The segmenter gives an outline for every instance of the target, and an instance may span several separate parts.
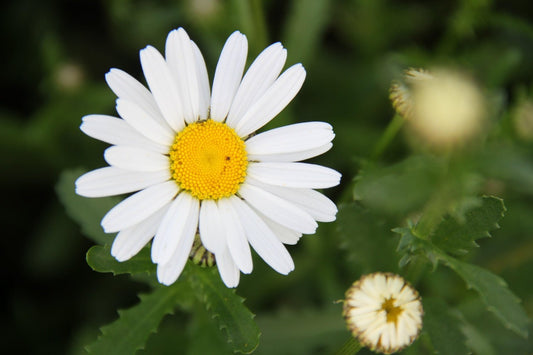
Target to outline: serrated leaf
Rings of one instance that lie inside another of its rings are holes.
[[[113,235],[107,234],[103,231],[100,222],[106,212],[118,203],[120,199],[116,197],[92,198],[88,198],[80,196],[75,193],[75,180],[85,172],[81,169],[63,171],[56,186],[56,191],[60,200],[65,207],[67,214],[80,225],[83,234],[98,244],[103,245],[112,241]]]
[[[228,355],[234,354],[232,348],[227,341],[224,333],[220,331],[217,325],[213,320],[210,313],[205,309],[205,305],[198,302],[194,309],[192,322],[188,325],[187,329],[189,334],[189,344],[187,348],[187,355],[203,355],[207,354]]]
[[[397,255],[394,251],[394,247],[397,242],[397,237],[390,231],[390,227],[382,217],[377,216],[356,203],[340,204],[336,223],[338,230],[338,234],[341,240],[341,247],[347,251],[349,264],[360,272],[367,273],[376,270],[387,270],[394,271],[397,266]]]
[[[249,311],[247,307],[243,304],[244,299],[235,294],[235,290],[227,288],[220,279],[216,268],[202,268],[189,262],[184,273],[188,278],[193,289],[199,300],[205,304],[212,317],[217,322],[219,329],[225,329],[228,341],[235,352],[239,352],[247,354],[255,350],[259,343],[260,332],[254,320],[255,315]]]
[[[466,345],[466,338],[461,330],[462,321],[450,311],[450,309],[442,300],[433,298],[423,298],[424,318],[423,330],[428,333],[435,351],[439,354],[444,355],[454,355],[469,354],[470,352]]]
[[[396,228],[391,231],[402,235],[398,244],[397,251],[401,257],[399,264],[400,267],[404,267],[415,257],[419,255],[425,255],[432,264],[434,270],[437,266],[438,260],[438,255],[436,255],[434,247],[427,241],[417,237],[414,234],[411,227],[407,228]]]
[[[464,212],[462,216],[446,216],[437,228],[431,237],[431,241],[438,247],[447,252],[458,255],[465,254],[473,248],[478,247],[476,240],[482,238],[489,237],[492,230],[499,228],[498,223],[503,216],[506,210],[502,200],[495,197],[482,197],[480,205],[469,209],[468,211]]]
[[[493,313],[502,323],[507,328],[526,338],[528,334],[527,328],[529,320],[526,311],[520,303],[520,299],[509,289],[506,283],[503,279],[487,270],[474,265],[469,264],[443,254],[440,258],[465,281],[468,287],[477,291],[480,297],[489,311]]]
[[[156,267],[151,260],[150,249],[147,247],[143,248],[140,252],[129,260],[122,262],[117,261],[111,254],[110,248],[109,244],[104,246],[92,246],[87,253],[86,258],[88,265],[95,271],[103,273],[113,273],[114,275],[127,273],[131,274],[148,273],[153,273],[156,271]]]
[[[102,333],[95,342],[87,346],[87,351],[91,354],[105,355],[106,354],[134,354],[136,350],[143,349],[146,342],[151,333],[155,332],[164,316],[168,314],[172,314],[174,310],[178,305],[188,309],[192,297],[191,290],[185,282],[178,282],[169,287],[163,286],[157,287],[152,293],[139,296],[141,301],[136,305],[126,310],[118,310],[119,318],[112,323],[101,328]]]

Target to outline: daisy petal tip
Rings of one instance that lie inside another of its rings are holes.
[[[126,253],[120,251],[122,250],[118,250],[112,246],[111,253],[112,256],[119,262],[123,262],[128,260],[134,255],[129,255]]]
[[[250,259],[250,262],[240,266],[239,268],[242,273],[244,274],[248,274],[252,273],[253,269],[253,264]]]

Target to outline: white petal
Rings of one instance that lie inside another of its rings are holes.
[[[193,220],[188,224],[183,232],[183,234],[179,241],[174,254],[166,264],[158,264],[157,273],[158,280],[163,284],[170,285],[175,282],[183,270],[189,257],[194,240],[197,227],[198,205],[196,205],[196,218],[194,219],[197,223],[192,223]]]
[[[313,149],[296,152],[283,153],[275,154],[260,154],[262,155],[254,154],[248,154],[247,156],[249,161],[270,162],[295,162],[305,160],[322,154],[328,151],[333,145],[332,143],[328,143],[324,145]]]
[[[259,134],[252,137],[246,141],[246,150],[248,154],[257,155],[286,153],[303,151],[317,148],[331,142],[335,136],[330,125],[322,122],[308,122],[304,123],[299,123],[273,129]]]
[[[284,65],[287,56],[287,52],[282,46],[280,42],[272,44],[268,47],[256,58],[247,71],[238,89],[233,102],[226,122],[229,126],[234,127],[247,111],[268,88],[275,80],[279,75]]]
[[[211,101],[211,110],[210,115],[213,120],[218,121],[222,121],[226,118],[241,80],[247,56],[247,40],[245,36],[236,30],[227,40],[221,53],[216,69],[214,77]]]
[[[237,198],[233,198],[233,206],[239,217],[244,229],[249,242],[254,249],[265,262],[278,272],[285,275],[294,269],[294,263],[288,251],[260,217],[244,202]]]
[[[182,103],[181,103],[177,86],[165,60],[161,54],[153,47],[149,46],[140,51],[140,57],[141,63],[146,80],[157,104],[163,116],[169,125],[177,132],[181,131],[185,124],[183,117]]]
[[[248,183],[255,185],[265,190],[298,206],[308,213],[316,220],[322,222],[331,222],[335,220],[337,211],[336,205],[328,198],[319,192],[311,189],[289,188],[270,185],[254,181],[253,179],[247,179]]]
[[[148,139],[133,128],[124,120],[119,118],[103,115],[89,115],[83,117],[83,121],[80,129],[88,136],[113,145],[122,145],[133,146],[153,150],[159,152],[168,152],[169,148],[163,145],[154,142]]]
[[[160,123],[166,125],[166,123],[152,95],[144,85],[127,73],[119,69],[113,68],[105,76],[107,82],[109,86],[118,97],[126,101],[134,102],[151,117],[152,117]]]
[[[111,250],[111,255],[121,262],[128,260],[139,252],[152,238],[155,234],[160,223],[164,215],[168,209],[168,205],[143,221],[133,226],[120,231],[115,238]]]
[[[307,188],[326,188],[338,185],[340,182],[341,174],[334,170],[320,165],[304,163],[294,163],[260,162],[258,163],[249,164],[247,174],[253,178],[264,183],[286,187]]]
[[[117,99],[116,104],[116,109],[120,116],[132,127],[138,132],[152,141],[167,147],[167,151],[168,153],[168,148],[173,142],[175,134],[167,124],[162,125],[155,120],[139,106],[134,102],[128,101],[121,99]]]
[[[197,120],[199,115],[199,100],[198,96],[199,92],[195,57],[189,36],[183,28],[179,28],[170,32],[167,38],[165,51],[167,63],[173,75],[179,91],[181,99],[184,117],[187,123],[191,123]]]
[[[108,164],[122,169],[134,171],[149,171],[170,170],[170,164],[169,157],[152,151],[132,147],[122,146],[113,146],[106,149],[104,153],[104,158]]]
[[[244,137],[256,131],[267,123],[283,110],[299,91],[305,79],[306,74],[305,70],[301,64],[296,64],[285,71],[269,88],[244,115],[235,128],[238,135]]]
[[[197,74],[199,94],[199,116],[201,120],[207,119],[209,110],[210,100],[210,87],[208,74],[206,65],[203,57],[197,45],[192,41],[191,42],[195,58]]]
[[[182,191],[171,204],[169,209],[161,223],[154,238],[151,251],[152,259],[154,263],[163,264],[170,262],[171,257],[174,255],[179,244],[184,242],[181,240],[191,237],[186,233],[191,233],[195,234],[198,223],[198,216],[199,204],[197,199],[193,197],[188,193]]]
[[[302,235],[302,234],[298,232],[283,226],[279,224],[274,222],[270,219],[265,216],[261,216],[264,221],[273,232],[280,241],[285,244],[294,245],[298,242]]]
[[[200,237],[203,245],[206,249],[214,254],[222,253],[226,246],[226,235],[216,202],[212,200],[203,200],[200,207],[199,226]]]
[[[230,288],[234,288],[238,285],[240,276],[240,272],[238,268],[235,264],[230,253],[228,248],[226,246],[223,251],[216,254],[215,256],[217,265],[221,278],[226,286]]]
[[[250,249],[244,230],[238,216],[233,207],[232,199],[237,197],[233,196],[229,198],[224,198],[218,201],[219,212],[225,228],[228,248],[235,263],[242,272],[247,274],[251,272],[253,267]]]
[[[118,195],[137,191],[156,184],[161,183],[170,179],[170,170],[165,170],[150,172],[142,172],[125,170],[114,167],[103,167],[89,172],[79,177],[75,182],[77,194],[86,197],[100,197]]]
[[[178,192],[178,186],[174,180],[151,186],[143,190],[138,192],[122,201],[110,210],[103,218],[101,224],[106,233],[113,233],[132,226],[147,218],[171,201]]]
[[[266,216],[270,218],[275,222],[280,224],[288,228],[307,234],[313,234],[318,226],[314,219],[306,212],[300,208],[264,190],[244,182],[239,189],[239,193],[248,203]]]

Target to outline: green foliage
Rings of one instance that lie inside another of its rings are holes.
[[[452,355],[469,354],[470,352],[466,345],[466,339],[461,329],[462,322],[441,299],[433,298],[423,298],[424,315],[423,322],[423,331],[428,333],[433,347],[436,353],[444,355]]]
[[[246,353],[251,353],[258,346],[259,342],[260,332],[254,320],[255,315],[252,313],[243,305],[244,299],[236,295],[235,291],[226,287],[221,281],[217,271],[213,268],[202,268],[193,264],[189,264],[187,276],[194,291],[199,301],[205,304],[207,310],[211,314],[211,318],[217,322],[219,329],[224,329],[227,334],[228,341],[236,352]]]
[[[325,29],[327,19],[330,14],[331,0],[316,0],[312,1],[302,0],[295,0],[291,5],[291,11],[285,27],[285,45],[292,50],[288,53],[290,62],[299,61],[305,61],[308,65],[312,63],[313,56],[319,41]],[[307,28],[302,32],[301,28]],[[313,18],[313,22],[308,20]]]
[[[503,215],[505,208],[501,199],[486,197],[480,206],[476,206],[464,212],[462,223],[458,223],[456,219],[447,215],[436,228],[436,240],[427,240],[416,236],[415,227],[394,229],[402,235],[398,249],[404,255],[401,261],[401,265],[405,265],[416,255],[424,255],[435,266],[440,261],[456,272],[466,283],[468,288],[474,289],[479,295],[488,310],[496,315],[501,322],[508,328],[525,337],[527,336],[527,330],[528,318],[524,308],[520,304],[520,300],[509,289],[506,283],[501,278],[482,268],[460,261],[445,252],[456,253],[463,252],[475,245],[474,240],[480,237],[487,236],[489,231],[497,227],[497,223]]]
[[[367,273],[377,270],[390,271],[395,271],[397,268],[397,255],[394,251],[394,247],[397,243],[397,239],[394,235],[390,233],[390,222],[385,218],[378,216],[355,202],[340,204],[337,219],[338,234],[341,242],[340,247],[346,250],[348,254],[347,260],[349,267],[360,272]]]
[[[234,353],[232,347],[227,341],[225,334],[220,331],[217,323],[213,321],[212,315],[208,312],[203,304],[198,304],[194,309],[194,317],[191,322],[190,326],[188,330],[190,340],[187,352],[188,355],[194,355],[215,354],[228,355]]]
[[[442,164],[439,160],[424,156],[412,156],[403,161],[387,167],[382,167],[371,164],[365,165],[357,177],[353,193],[354,199],[364,201],[366,205],[373,209],[386,212],[393,214],[398,213],[409,213],[421,207],[427,200],[438,184]],[[408,194],[404,193],[409,190]]]
[[[266,314],[258,315],[257,322],[262,332],[262,345],[257,350],[257,354],[298,354],[333,353],[339,346],[349,335],[341,315],[340,306],[333,305],[320,309],[291,310],[284,309],[274,314]]]
[[[144,248],[136,255],[129,260],[122,262],[118,262],[115,258],[111,256],[111,249],[109,245],[101,246],[96,245],[90,248],[86,257],[88,265],[95,271],[104,273],[109,271],[115,275],[124,274],[155,273],[156,267],[151,261],[150,250],[149,248]]]
[[[468,288],[472,288],[477,292],[489,311],[495,314],[502,323],[507,327],[523,337],[527,337],[528,333],[527,327],[529,321],[528,317],[517,296],[510,291],[507,284],[503,279],[484,269],[477,266],[462,262],[454,258],[446,256],[442,260],[459,275],[466,283]]]
[[[85,171],[79,169],[74,170],[68,170],[62,173],[56,186],[57,193],[69,216],[81,226],[82,233],[100,245],[109,244],[112,240],[112,236],[105,233],[100,225],[100,222],[106,212],[119,202],[118,198],[112,197],[93,199],[80,196],[75,193],[74,187],[74,183],[78,177],[82,175]]]
[[[157,287],[153,292],[147,295],[139,295],[140,302],[135,306],[127,310],[118,310],[119,318],[111,324],[101,328],[102,333],[95,342],[91,344],[87,347],[87,351],[91,354],[132,354],[139,349],[143,349],[146,342],[150,334],[156,331],[161,321],[165,315],[173,313],[177,305],[183,306],[188,304],[191,296],[191,292],[188,286],[185,282],[177,282],[169,287],[161,286]]]
[[[431,240],[435,245],[443,250],[452,254],[461,255],[465,254],[473,248],[478,246],[475,240],[486,237],[490,237],[489,231],[499,228],[498,222],[503,216],[505,212],[505,208],[502,200],[494,197],[485,197],[481,199],[481,205],[470,209],[462,215],[457,216],[447,215],[431,236]]]

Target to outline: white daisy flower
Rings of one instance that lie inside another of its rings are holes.
[[[375,351],[388,354],[396,352],[409,345],[417,338],[422,326],[423,309],[419,294],[399,275],[378,272],[366,275],[354,283],[346,293],[343,312],[347,324],[353,335],[359,339],[360,343]]]
[[[113,145],[105,151],[104,157],[109,166],[89,172],[76,180],[76,193],[88,197],[100,197],[136,192],[108,211],[101,223],[106,233],[118,233],[113,243],[111,253],[119,261],[128,260],[152,240],[151,257],[157,265],[157,277],[162,284],[169,285],[176,281],[185,265],[197,232],[204,247],[214,254],[221,278],[228,287],[238,286],[240,271],[249,274],[252,270],[251,246],[272,268],[282,274],[287,274],[294,269],[292,258],[283,244],[295,244],[303,234],[313,234],[317,227],[317,221],[326,222],[335,220],[337,209],[334,203],[314,189],[332,187],[339,183],[341,174],[329,168],[300,161],[322,154],[331,148],[334,134],[330,125],[321,121],[294,124],[253,135],[257,131],[277,115],[294,97],[302,86],[306,73],[301,64],[293,65],[280,75],[286,59],[286,51],[279,42],[272,44],[257,57],[243,77],[247,53],[247,38],[237,30],[228,39],[218,60],[211,92],[205,62],[198,48],[183,29],[179,28],[168,35],[164,57],[153,47],[149,46],[140,51],[141,65],[150,91],[128,74],[118,69],[111,69],[106,76],[107,83],[118,97],[116,108],[121,118],[103,115],[84,116],[81,129],[85,134]]]

